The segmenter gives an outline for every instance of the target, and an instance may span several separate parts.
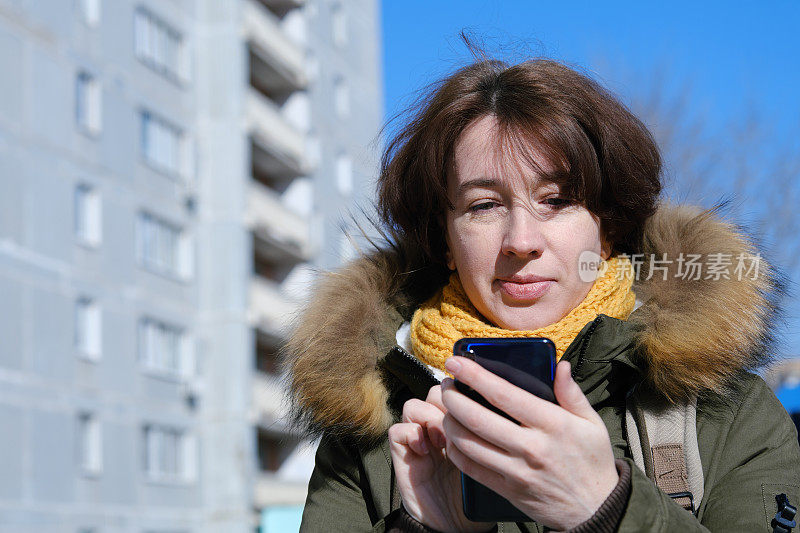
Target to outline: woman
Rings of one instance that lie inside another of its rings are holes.
[[[556,62],[537,60],[511,66],[484,60],[462,69],[440,83],[386,150],[378,186],[382,219],[395,235],[391,244],[324,278],[287,348],[291,385],[299,416],[322,436],[303,517],[304,531],[541,531],[545,529],[581,531],[770,531],[778,493],[796,505],[800,497],[800,451],[793,423],[762,380],[746,370],[766,361],[773,276],[746,238],[710,212],[656,204],[661,189],[659,153],[648,130],[623,106],[592,80]],[[696,402],[696,431],[705,490],[689,513],[661,490],[632,461],[636,450],[625,424],[625,402],[633,391],[657,403]],[[452,344],[461,337],[541,336],[553,339],[559,357],[554,386],[557,406],[510,385],[470,361],[452,355]],[[472,523],[462,515],[459,477],[461,470],[505,497],[532,520],[516,524]],[[459,394],[443,371],[466,383],[522,424],[516,425]],[[600,261],[599,273],[584,271],[595,260]]]

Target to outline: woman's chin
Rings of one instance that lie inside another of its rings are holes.
[[[559,319],[553,316],[549,313],[531,312],[535,310],[529,308],[524,311],[519,307],[512,308],[503,310],[495,315],[495,325],[503,329],[521,331],[529,331],[539,329],[554,323]]]
[[[528,331],[541,328],[557,321],[561,317],[556,317],[553,308],[552,298],[545,297],[532,301],[525,301],[510,297],[503,291],[495,290],[484,301],[484,307],[476,306],[483,317],[493,325],[507,330]]]

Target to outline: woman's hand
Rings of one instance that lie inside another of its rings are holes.
[[[613,490],[619,479],[607,429],[571,376],[569,362],[562,362],[557,365],[554,390],[558,405],[539,398],[511,384],[468,359],[455,356],[447,360],[446,369],[457,379],[469,385],[492,404],[519,421],[520,425],[492,412],[457,391],[451,378],[442,383],[442,399],[446,412],[442,424],[445,432],[447,456],[461,471],[505,497],[526,515],[551,529],[564,530],[576,526],[591,517]]]
[[[495,524],[477,523],[468,520],[463,516],[460,472],[447,458],[445,452],[445,438],[442,424],[445,414],[440,386],[435,386],[430,390],[426,401],[412,399],[403,404],[403,422],[389,427],[389,441],[394,470],[404,507],[413,518],[429,527],[441,531],[454,531],[475,532],[488,531]]]

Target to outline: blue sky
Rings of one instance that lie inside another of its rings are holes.
[[[508,44],[528,43],[535,52],[589,68],[624,98],[637,89],[630,79],[652,73],[654,66],[665,66],[677,84],[688,81],[695,91],[697,108],[705,111],[722,126],[726,118],[753,105],[777,124],[782,131],[800,120],[800,36],[800,2],[787,0],[771,2],[674,1],[670,2],[572,1],[561,2],[461,0],[383,0],[385,107],[387,115],[399,109],[398,105],[427,82],[448,71],[467,56],[456,35],[463,27]],[[632,78],[623,79],[622,72],[632,72]]]
[[[546,2],[515,0],[382,0],[382,18],[385,95],[385,113],[387,118],[407,105],[418,89],[462,64],[469,58],[457,35],[463,28],[487,39],[490,49],[531,50],[534,54],[548,56],[587,69],[627,103],[653,83],[654,72],[666,72],[666,93],[689,88],[691,96],[686,114],[701,118],[706,133],[723,136],[730,130],[730,124],[751,112],[770,128],[762,150],[768,158],[771,146],[784,139],[800,139],[800,1],[684,1],[661,2],[583,1]],[[800,344],[800,304],[792,303],[787,311],[787,353],[800,354],[794,346]],[[756,182],[752,193],[736,200],[751,209],[770,209],[759,196],[760,183]],[[795,295],[788,303],[800,302],[800,274],[791,273]],[[730,145],[730,157],[753,147]]]

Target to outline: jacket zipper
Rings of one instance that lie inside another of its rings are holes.
[[[417,368],[433,380],[438,381],[438,380],[426,365],[424,365],[421,361],[405,350],[405,349],[398,345],[394,347],[403,357],[407,359]]]
[[[578,356],[578,359],[576,363],[575,367],[572,371],[573,376],[577,374],[584,360],[586,350],[590,339],[601,319],[602,318],[598,316],[592,323],[584,336]]]

